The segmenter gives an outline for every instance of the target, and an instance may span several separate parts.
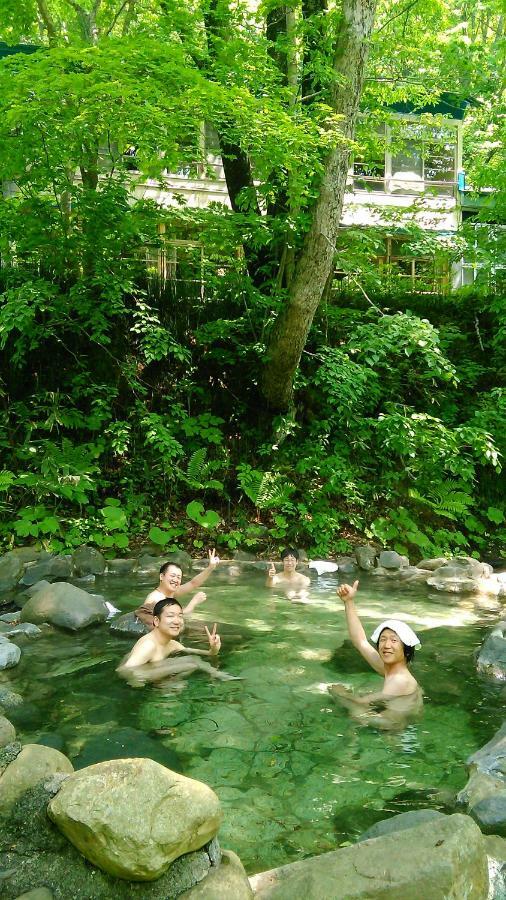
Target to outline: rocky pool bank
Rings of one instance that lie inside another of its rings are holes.
[[[185,897],[218,898],[266,897],[315,898],[377,897],[418,898],[505,898],[506,776],[506,733],[504,728],[469,759],[470,779],[455,801],[458,812],[450,816],[430,810],[404,814],[380,822],[356,844],[247,878],[236,855],[219,849],[216,838],[221,820],[220,802],[210,788],[147,759],[113,760],[74,772],[69,758],[51,747],[17,743],[8,710],[24,701],[4,684],[0,685],[0,815],[3,819],[0,843],[0,895],[8,900],[30,892],[33,898]],[[77,630],[106,622],[108,611],[102,598],[83,589],[110,564],[91,548],[82,548],[80,556],[103,570],[95,573],[73,564],[65,577],[60,574],[61,558],[24,560],[16,581],[8,590],[4,608],[19,607],[2,615],[0,649],[7,643],[24,653],[36,652],[37,630],[53,627]],[[486,677],[504,681],[505,624],[500,618],[503,579],[485,564],[471,559],[427,560],[415,567],[393,552],[361,547],[362,555],[327,563],[346,577],[362,570],[399,584],[413,578],[425,579],[430,589],[465,596],[497,613],[497,621],[479,654],[477,664]],[[264,567],[263,562],[238,558],[229,564],[237,568]],[[146,575],[156,574],[160,558],[143,556]],[[140,560],[113,561],[139,569]]]

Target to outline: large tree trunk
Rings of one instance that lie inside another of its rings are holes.
[[[287,300],[274,325],[270,338],[262,381],[262,392],[270,407],[279,411],[291,408],[293,396],[293,382],[314,316],[332,269],[349,163],[349,142],[354,136],[377,0],[343,0],[343,17],[338,37],[334,65],[336,84],[332,100],[333,110],[343,117],[341,129],[346,142],[332,151],[326,161],[318,199],[313,209],[312,224],[297,261]]]

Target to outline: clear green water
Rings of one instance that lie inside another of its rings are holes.
[[[423,645],[412,668],[426,695],[424,719],[394,735],[358,726],[327,695],[325,685],[340,680],[360,689],[377,689],[381,682],[343,641],[346,637],[343,606],[335,596],[336,578],[328,575],[312,587],[312,605],[292,604],[282,595],[265,590],[260,573],[232,582],[219,572],[206,584],[208,602],[199,608],[186,642],[203,642],[203,623],[222,622],[220,667],[245,680],[232,682],[211,681],[206,674],[194,673],[184,681],[132,690],[113,671],[134,640],[111,633],[106,625],[74,635],[54,632],[23,644],[22,662],[2,678],[28,700],[13,719],[23,742],[41,739],[65,750],[77,768],[114,756],[149,755],[191,777],[205,781],[217,791],[224,809],[221,845],[236,850],[250,873],[335,848],[386,815],[422,806],[451,809],[454,795],[467,781],[464,759],[491,737],[501,723],[506,690],[476,675],[473,654],[496,615],[447,595],[431,596],[425,587],[396,589],[377,578],[362,581],[358,604],[368,633],[381,619],[394,615],[408,620],[420,633]],[[150,587],[137,581],[110,577],[98,580],[95,589],[124,611],[134,608]]]

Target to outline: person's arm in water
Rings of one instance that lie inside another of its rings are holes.
[[[276,570],[275,566],[273,562],[271,562],[268,572],[266,582],[266,587],[272,587],[276,585],[277,581]]]
[[[177,648],[178,651],[183,651],[186,653],[201,656],[213,656],[217,655],[221,647],[221,638],[216,632],[217,626],[215,622],[211,633],[206,626],[204,626],[208,638],[210,649],[208,650],[202,650],[193,648],[189,648],[178,643]]]
[[[354,585],[343,584],[337,589],[337,593],[344,603],[348,630],[350,638],[354,646],[362,656],[377,673],[383,675],[385,674],[384,665],[378,652],[368,641],[363,627],[354,604],[354,598],[357,591],[359,582],[355,581]]]
[[[181,596],[194,591],[200,587],[209,577],[219,564],[220,560],[214,549],[208,551],[209,561],[208,567],[200,572],[189,581],[179,587],[175,592],[175,596],[179,598]]]

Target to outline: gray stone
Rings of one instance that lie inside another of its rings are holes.
[[[87,859],[113,876],[136,881],[149,881],[160,877],[177,857],[201,847],[216,835],[221,821],[221,812],[218,798],[208,786],[180,775],[149,759],[122,759],[99,763],[82,770],[66,779],[57,795],[48,805],[48,814],[62,832]]]
[[[254,896],[250,886],[248,878],[239,857],[231,851],[223,850],[220,866],[210,868],[208,875],[194,887],[180,895],[179,900],[250,900]]]
[[[502,681],[506,680],[506,621],[498,625],[485,640],[479,651],[477,659],[477,667],[479,672],[483,673]]]
[[[496,734],[492,737],[490,741],[477,751],[467,760],[467,764],[472,770],[476,770],[494,777],[506,775],[506,721]]]
[[[380,552],[378,561],[379,565],[387,569],[397,570],[409,565],[409,560],[407,556],[402,556],[394,551],[388,550],[384,550]]]
[[[115,559],[107,561],[107,573],[111,575],[127,575],[133,573],[137,567],[137,561],[133,559]]]
[[[101,575],[105,572],[106,566],[106,561],[103,555],[95,548],[87,546],[82,546],[73,553],[72,558],[75,574],[79,577],[91,574],[96,575]]]
[[[374,566],[378,552],[376,548],[370,545],[355,547],[355,555],[359,568],[365,571],[371,570]]]
[[[418,564],[418,568],[428,570],[433,572],[440,568],[441,566],[445,566],[449,561],[446,557],[439,557],[437,558],[425,558],[421,560]]]
[[[144,624],[138,620],[133,611],[112,619],[110,626],[111,630],[122,634],[131,635],[142,635],[148,633],[149,629]]]
[[[16,732],[14,727],[8,719],[2,715],[0,715],[0,749],[15,741],[16,736]]]
[[[355,900],[442,900],[486,900],[488,893],[488,867],[484,839],[477,826],[469,817],[456,814],[427,822],[421,825],[288,865],[254,876],[250,880],[257,900]]]
[[[19,581],[23,574],[24,569],[24,565],[21,559],[14,552],[9,552],[0,557],[0,593],[4,591],[8,591],[14,587]]]
[[[495,834],[506,837],[506,785],[504,790],[491,796],[485,797],[477,803],[471,807],[469,813],[479,825],[481,830],[487,834]]]
[[[82,589],[64,582],[56,582],[43,590],[36,593],[23,607],[20,618],[22,622],[30,622],[35,623],[48,622],[59,627],[74,631],[96,623],[104,622],[107,618],[107,610],[101,598],[92,595]]]
[[[28,547],[15,548],[9,552],[14,556],[16,556],[24,565],[30,562],[41,561],[49,557],[50,555],[47,551],[35,549],[37,548],[27,546]]]
[[[352,574],[356,571],[357,567],[357,562],[355,558],[348,556],[344,556],[336,559],[336,562],[338,566],[338,571],[342,574]]]
[[[4,711],[15,710],[22,706],[24,702],[23,698],[17,693],[0,685],[0,708]]]
[[[425,583],[428,576],[430,575],[430,571],[419,567],[409,566],[405,566],[395,573],[397,577],[403,581],[414,582],[418,581]]]
[[[9,637],[22,635],[26,637],[39,637],[42,633],[40,628],[32,623],[24,622],[25,623],[20,623],[9,628],[4,634]]]
[[[20,584],[30,587],[42,580],[54,580],[52,573],[52,560],[47,560],[27,567],[21,580],[20,579]]]
[[[0,670],[14,667],[18,664],[21,656],[21,650],[17,645],[13,644],[7,640],[2,640],[0,643]]]
[[[71,576],[73,569],[72,555],[68,554],[69,555],[59,555],[54,557],[51,561],[50,574],[52,578],[57,580],[64,579]]]
[[[358,838],[358,842],[415,827],[435,819],[445,818],[444,814],[434,809],[422,809],[418,810],[414,810],[399,814],[387,819],[382,820],[376,823],[368,829]]]
[[[10,613],[0,615],[0,622],[8,624],[15,624],[19,622],[19,612],[14,612]]]
[[[23,592],[15,594],[14,601],[19,610],[23,607],[34,594],[43,589],[50,586],[50,582],[46,579],[42,579],[33,585],[29,586]]]
[[[457,802],[471,808],[485,798],[492,796],[503,791],[506,786],[500,775],[492,775],[476,770],[471,773],[471,775],[465,787],[457,794]]]
[[[12,807],[26,790],[34,786],[42,779],[46,779],[57,773],[69,774],[73,772],[73,767],[69,759],[57,750],[37,744],[27,744],[21,750],[16,757],[4,770],[0,778],[0,815],[4,817],[8,815]]]
[[[159,569],[165,560],[160,557],[156,557],[145,555],[139,556],[138,563],[137,574],[140,575],[159,576]]]

